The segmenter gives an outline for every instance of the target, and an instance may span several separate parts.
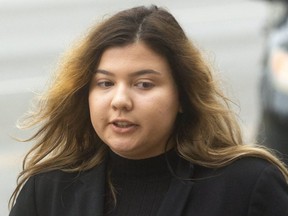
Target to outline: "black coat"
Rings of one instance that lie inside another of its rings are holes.
[[[200,166],[194,166],[185,161],[181,160],[176,174],[182,176],[182,180],[177,178],[173,178],[170,187],[157,215],[158,216],[251,216],[288,216],[288,186],[282,175],[276,167],[261,159],[251,158],[244,158],[236,161],[230,165],[217,170],[205,168]],[[29,179],[21,191],[16,203],[9,216],[98,216],[103,215],[106,164],[102,163],[101,165],[83,173],[67,173],[60,171],[54,171],[37,175]],[[183,178],[190,178],[190,180],[183,180]]]

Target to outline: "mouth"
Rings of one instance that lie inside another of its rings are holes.
[[[113,121],[112,124],[117,127],[120,128],[127,128],[136,126],[136,125],[130,122],[126,121]]]
[[[113,126],[111,128],[112,130],[113,131],[118,134],[130,134],[136,131],[138,127],[138,125],[129,121],[121,119],[122,120],[118,119],[113,121],[109,124]]]

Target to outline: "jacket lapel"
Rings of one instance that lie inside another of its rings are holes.
[[[104,211],[105,191],[105,179],[106,163],[102,162],[100,165],[83,174],[80,178],[80,180],[83,184],[82,189],[78,191],[76,199],[80,202],[78,206],[81,206],[81,215],[94,216],[102,216]]]
[[[190,180],[193,174],[193,165],[181,159],[180,158],[179,162],[175,175],[172,180],[166,196],[162,203],[158,212],[157,216],[166,216],[168,215],[179,216],[183,215],[183,211],[189,195],[194,184],[191,180]]]
[[[78,183],[76,197],[77,203],[73,203],[79,207],[71,206],[72,209],[78,210],[80,215],[95,216],[103,216],[104,212],[105,192],[106,163],[105,161],[98,166],[92,169],[81,174],[79,178],[80,181]],[[175,177],[172,178],[171,183],[166,196],[162,203],[158,212],[157,216],[165,216],[169,215],[178,216],[182,216],[183,211],[189,195],[194,184],[191,180],[186,180],[191,178],[193,174],[193,166],[180,158],[178,165],[176,169]]]

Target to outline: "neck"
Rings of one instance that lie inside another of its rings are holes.
[[[152,177],[156,175],[163,175],[171,173],[169,169],[174,168],[175,162],[177,155],[174,149],[157,156],[144,159],[137,159],[139,160],[129,159],[125,158],[116,154],[110,150],[109,155],[109,165],[112,175],[116,176],[121,176],[126,175],[124,176],[145,177]]]

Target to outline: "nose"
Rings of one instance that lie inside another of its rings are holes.
[[[121,85],[117,87],[113,93],[113,97],[111,103],[112,108],[115,110],[125,111],[129,111],[132,109],[133,105],[132,99],[130,93],[129,88],[123,85]]]

